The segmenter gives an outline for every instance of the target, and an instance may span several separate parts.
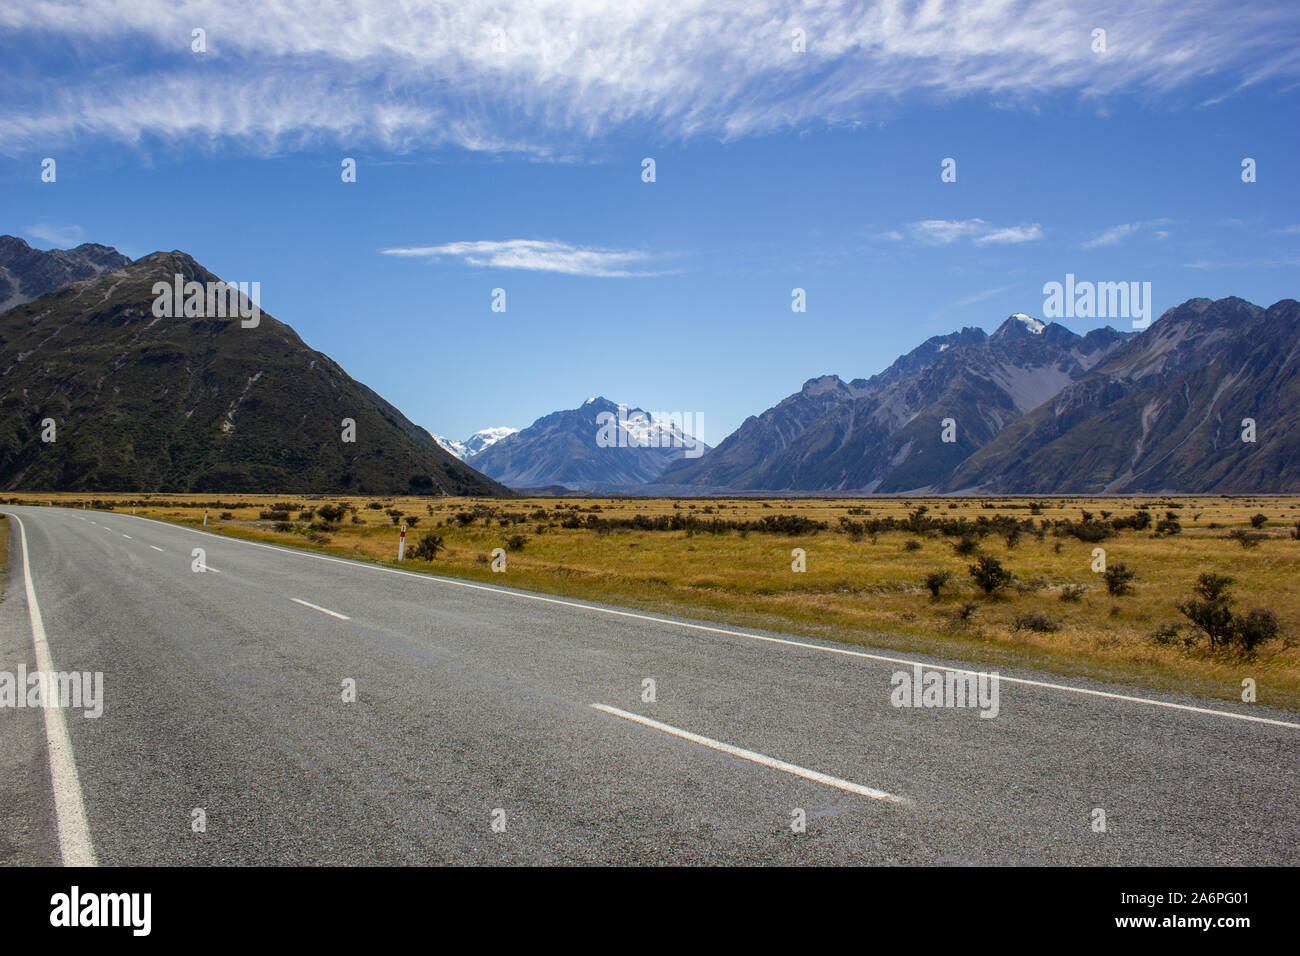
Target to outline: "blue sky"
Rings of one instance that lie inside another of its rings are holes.
[[[1263,305],[1300,294],[1300,8],[1291,3],[1024,4],[987,2],[814,5],[768,2],[437,4],[310,4],[28,3],[0,10],[0,228],[44,249],[100,241],[133,256],[181,248],[226,280],[261,282],[261,306],[429,429],[458,439],[489,424],[518,426],[597,394],[653,410],[700,412],[710,444],[821,373],[866,378],[927,337],[972,324],[991,330],[1015,310],[1042,317],[1046,281],[1150,281],[1156,314],[1191,297],[1237,295]],[[57,182],[40,182],[42,158],[57,160]],[[1080,332],[1121,318],[1063,320]],[[342,158],[357,159],[357,182],[341,182]],[[806,289],[807,312],[791,312],[792,288]],[[941,160],[956,159],[957,182],[941,182]],[[491,312],[492,289],[506,290],[506,313]],[[642,182],[642,158],[655,158],[656,182]],[[1257,181],[1242,182],[1243,158],[1257,161]],[[194,53],[192,29],[203,28],[206,50]],[[1106,29],[1106,51],[1095,51],[1094,29]],[[794,52],[793,30],[804,30],[805,52]]]

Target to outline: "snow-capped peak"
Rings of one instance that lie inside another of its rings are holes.
[[[1017,312],[1011,315],[1008,319],[1013,319],[1022,323],[1030,333],[1037,334],[1041,334],[1046,326],[1042,321],[1026,314]]]
[[[506,437],[517,432],[518,429],[506,426],[494,426],[477,431],[463,441],[445,438],[431,432],[431,436],[446,450],[462,460],[466,460]]]

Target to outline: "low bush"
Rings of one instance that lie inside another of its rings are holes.
[[[1029,630],[1040,633],[1048,633],[1055,632],[1060,626],[1041,612],[1032,611],[1017,615],[1013,620],[1011,627],[1013,631]]]

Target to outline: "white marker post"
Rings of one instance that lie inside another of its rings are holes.
[[[406,530],[406,526],[403,522],[400,529],[398,559],[399,563],[403,560],[404,556]]]
[[[203,526],[207,527],[206,526],[208,522],[208,511],[206,508],[203,521]]]

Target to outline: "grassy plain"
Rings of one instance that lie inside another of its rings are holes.
[[[1300,540],[1292,535],[1300,515],[1300,498],[1256,497],[756,499],[470,498],[27,494],[10,502],[114,509],[190,526],[200,526],[206,506],[210,532],[395,565],[400,521],[408,522],[406,568],[726,623],[966,660],[987,668],[1027,667],[1240,700],[1243,677],[1255,679],[1260,703],[1300,710]],[[1199,573],[1229,574],[1234,610],[1271,609],[1281,632],[1249,656],[1213,649],[1175,606],[1189,598]],[[975,587],[968,569],[981,554],[995,557],[1015,576],[1011,584],[990,598]],[[1147,510],[1150,527],[1113,531],[1102,541],[1089,541],[1072,532],[1089,512],[1094,523],[1131,515]],[[1136,573],[1130,594],[1111,596],[1095,566],[1094,548],[1104,548],[1109,567],[1121,562]],[[431,531],[444,545],[434,559],[412,559],[409,552]],[[923,584],[928,573],[952,573],[936,598]],[[343,505],[342,520],[323,522],[314,508]],[[963,527],[971,531],[979,550],[958,555]],[[490,554],[506,549],[506,571],[494,573]],[[806,552],[806,571],[792,571],[793,549]],[[1183,625],[1176,636],[1153,637],[1163,625]],[[1180,531],[1156,533],[1161,521],[1176,520]],[[1228,536],[1234,532],[1255,535],[1248,545]],[[1262,513],[1266,522],[1254,529],[1250,519]],[[677,530],[653,527],[675,519]]]

